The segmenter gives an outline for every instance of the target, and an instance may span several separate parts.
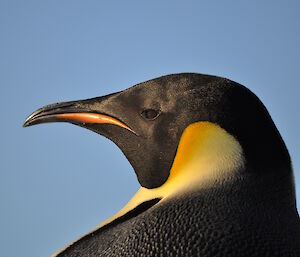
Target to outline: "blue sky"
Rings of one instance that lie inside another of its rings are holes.
[[[10,257],[25,256],[35,257],[48,256],[62,246],[88,231],[121,208],[137,190],[139,186],[131,167],[119,149],[108,140],[89,131],[67,124],[51,124],[22,129],[21,124],[29,114],[40,106],[59,101],[82,99],[106,94],[124,89],[134,84],[165,74],[183,72],[195,72],[213,74],[226,77],[245,85],[257,94],[267,107],[286,143],[292,157],[299,198],[300,194],[300,150],[299,91],[300,51],[299,1],[75,1],[32,1],[0,0],[0,84],[1,88],[0,103],[1,120],[0,135],[0,201],[1,205],[0,228],[1,255]]]

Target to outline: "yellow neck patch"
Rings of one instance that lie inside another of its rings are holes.
[[[209,122],[197,122],[188,126],[184,131],[180,140],[177,151],[170,173],[169,177],[163,185],[157,188],[149,189],[142,187],[138,191],[123,209],[115,215],[102,223],[95,229],[97,229],[107,224],[131,210],[143,202],[156,198],[166,199],[171,196],[197,188],[203,188],[211,186],[227,177],[232,176],[236,170],[244,166],[244,160],[242,148],[236,139],[219,126]]]
[[[160,187],[152,189],[141,187],[125,207],[121,209],[118,213],[103,222],[92,231],[94,231],[111,222],[117,218],[122,216],[142,203],[155,198],[160,198],[164,201],[183,192],[209,187],[233,175],[235,171],[244,166],[244,160],[242,148],[236,139],[219,126],[209,122],[197,122],[188,126],[184,131],[181,137],[173,164],[167,181]],[[55,257],[60,251],[52,256]]]

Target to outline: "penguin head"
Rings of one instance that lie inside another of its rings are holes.
[[[164,76],[138,84],[123,91],[101,97],[84,100],[52,104],[39,109],[26,119],[24,126],[50,122],[68,122],[89,129],[106,137],[118,145],[131,164],[142,187],[150,189],[160,188],[171,179],[175,181],[178,177],[187,184],[198,181],[214,181],[218,179],[223,179],[237,173],[247,172],[261,174],[269,173],[290,172],[290,161],[288,152],[281,137],[265,107],[255,95],[243,86],[227,79],[214,76],[189,73],[183,73]]]

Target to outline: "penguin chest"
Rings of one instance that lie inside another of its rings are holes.
[[[235,208],[224,208],[212,202],[203,200],[196,198],[189,198],[187,199],[177,199],[172,203],[158,205],[135,217],[102,231],[96,231],[83,238],[77,242],[59,256],[88,256],[92,257],[101,256],[178,256],[199,256],[203,257],[230,256],[300,256],[300,251],[288,242],[296,239],[289,238],[289,234],[284,232],[286,229],[278,227],[278,220],[274,220],[274,225],[268,216],[262,217],[256,212],[249,215],[240,215],[244,212]],[[298,233],[296,240],[300,239],[300,235]]]

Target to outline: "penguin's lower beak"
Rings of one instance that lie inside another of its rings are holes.
[[[124,123],[116,118],[105,114],[96,112],[95,110],[91,110],[87,104],[85,104],[86,99],[82,101],[76,101],[60,103],[53,104],[45,106],[37,110],[30,115],[24,122],[23,127],[26,127],[34,125],[43,123],[58,122],[67,122],[72,123],[77,125],[94,124],[112,124],[126,129],[134,133],[132,129]]]

